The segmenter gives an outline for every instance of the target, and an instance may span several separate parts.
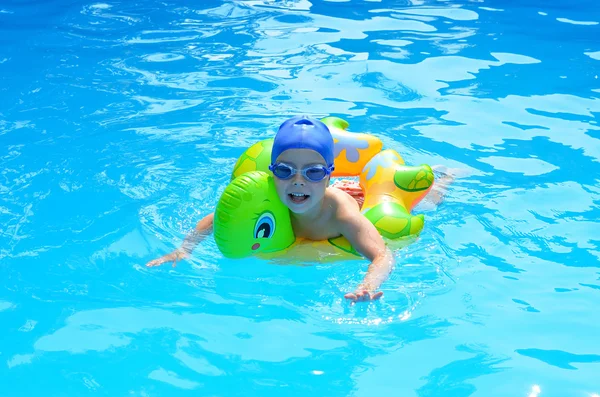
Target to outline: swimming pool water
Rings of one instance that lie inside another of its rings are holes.
[[[596,1],[324,1],[320,0],[154,1],[3,0],[0,4],[0,327],[0,396],[297,396],[572,396],[591,397],[600,392],[600,171],[600,8]],[[426,199],[415,211],[426,215],[426,226],[418,242],[396,253],[398,266],[382,288],[385,295],[380,302],[350,306],[342,297],[362,279],[367,262],[281,266],[253,259],[234,261],[221,257],[212,238],[201,244],[188,262],[147,269],[145,263],[176,248],[198,219],[210,212],[227,182],[232,165],[245,147],[274,133],[281,120],[298,113],[346,118],[352,131],[372,132],[403,155],[409,164],[442,164],[462,171],[442,205],[436,208]]]

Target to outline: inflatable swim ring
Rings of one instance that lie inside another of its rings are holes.
[[[268,170],[273,139],[266,139],[251,146],[238,158],[231,176],[231,181],[222,194],[215,210],[214,235],[218,248],[226,258],[242,258],[254,255],[271,257],[282,255],[300,244],[309,244],[311,250],[315,248],[329,255],[348,254],[355,257],[360,255],[343,236],[317,242],[297,240],[293,232],[289,210],[280,200],[276,192],[272,173]],[[411,210],[428,192],[433,185],[434,175],[429,165],[407,166],[401,156],[394,150],[383,150],[383,142],[370,134],[347,132],[348,123],[341,118],[329,117],[321,120],[330,130],[334,139],[335,169],[331,177],[358,177],[365,198],[361,211],[375,226],[383,237],[390,242],[418,236],[424,225],[424,215],[411,215]],[[312,258],[316,257],[313,250]]]

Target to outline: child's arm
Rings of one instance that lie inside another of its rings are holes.
[[[356,250],[371,261],[366,274],[362,282],[353,293],[346,294],[345,298],[355,301],[375,300],[383,296],[383,291],[376,292],[382,283],[387,279],[393,268],[395,263],[394,256],[386,245],[381,236],[373,224],[363,215],[357,210],[349,206],[345,206],[348,208],[341,208],[338,212],[337,220],[340,232],[352,245]]]
[[[158,266],[166,262],[173,262],[173,267],[175,267],[178,260],[187,258],[198,244],[207,236],[212,232],[214,213],[211,213],[198,222],[195,228],[184,240],[181,247],[168,254],[147,263],[146,266],[150,267],[154,266]]]

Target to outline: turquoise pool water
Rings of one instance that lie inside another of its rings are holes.
[[[0,396],[446,396],[591,397],[600,392],[600,109],[600,8],[596,1],[557,2],[492,0],[466,1],[155,1],[0,1],[0,327]],[[176,248],[198,219],[212,211],[235,160],[248,145],[273,134],[282,120],[299,113],[348,119],[352,131],[373,132],[412,163],[442,164],[462,171],[442,205],[436,208],[426,199],[416,210],[428,219],[420,240],[396,254],[398,266],[382,288],[385,295],[380,302],[350,306],[342,297],[362,279],[367,262],[281,266],[253,259],[238,261],[223,259],[211,237],[177,267],[146,268],[145,263]]]

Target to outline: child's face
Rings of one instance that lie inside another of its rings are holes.
[[[308,212],[320,204],[325,194],[326,189],[329,183],[330,177],[326,176],[323,180],[316,182],[310,181],[303,176],[301,171],[306,168],[312,166],[318,166],[327,167],[323,157],[315,151],[308,149],[289,149],[280,154],[275,163],[284,163],[290,166],[296,170],[296,174],[288,179],[280,179],[276,175],[274,179],[277,192],[282,202],[294,213],[300,214]]]

